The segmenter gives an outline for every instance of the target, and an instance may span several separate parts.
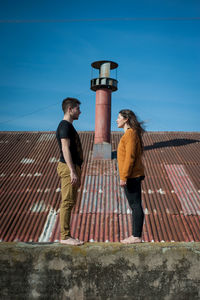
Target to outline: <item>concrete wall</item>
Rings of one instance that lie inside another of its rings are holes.
[[[58,244],[36,244],[14,243],[0,243],[0,299],[21,299],[77,299],[148,299],[188,299],[200,299],[200,243],[145,243],[134,245],[124,245],[117,243],[89,243],[80,247],[66,246]]]

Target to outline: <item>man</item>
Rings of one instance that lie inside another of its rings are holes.
[[[79,107],[81,103],[78,99],[74,98],[65,98],[62,103],[62,107],[64,114],[64,118],[59,124],[56,133],[56,135],[60,150],[60,160],[58,164],[57,171],[61,179],[61,197],[62,197],[60,209],[60,224],[61,238],[60,243],[64,244],[73,245],[81,245],[84,243],[79,240],[71,237],[70,228],[70,224],[71,212],[76,202],[77,195],[77,191],[80,186],[81,178],[81,167],[83,160],[83,153],[81,144],[79,136],[77,132],[74,128],[72,124],[74,120],[78,120],[79,116],[81,112]]]

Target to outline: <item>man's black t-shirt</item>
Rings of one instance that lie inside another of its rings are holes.
[[[63,155],[61,143],[61,139],[64,138],[69,139],[70,141],[70,149],[72,160],[75,165],[77,165],[81,166],[83,161],[83,153],[81,144],[79,136],[77,132],[71,123],[65,120],[62,120],[59,124],[57,129],[56,132],[56,137],[59,145],[60,151],[60,162],[66,163]]]

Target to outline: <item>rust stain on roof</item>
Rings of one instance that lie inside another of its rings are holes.
[[[60,183],[56,171],[57,164],[59,157],[59,151],[54,132],[0,132],[0,241],[50,242],[59,241],[59,225]],[[144,136],[144,142],[145,150],[143,159],[146,171],[146,177],[142,184],[142,195],[145,218],[143,237],[144,242],[181,241],[200,241],[200,133],[172,132],[147,132]],[[82,185],[78,193],[78,199],[73,211],[71,222],[73,236],[85,241],[96,242],[117,242],[131,234],[131,210],[126,200],[123,189],[120,188],[116,155],[117,146],[122,135],[122,132],[112,132],[112,142],[113,160],[92,160],[92,152],[94,136],[94,132],[79,132],[82,143],[84,154],[84,163],[82,171]]]

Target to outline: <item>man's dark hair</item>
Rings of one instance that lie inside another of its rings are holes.
[[[69,97],[65,99],[64,99],[62,103],[62,109],[64,113],[64,115],[67,111],[68,107],[74,108],[75,107],[81,104],[81,103],[78,99]]]

